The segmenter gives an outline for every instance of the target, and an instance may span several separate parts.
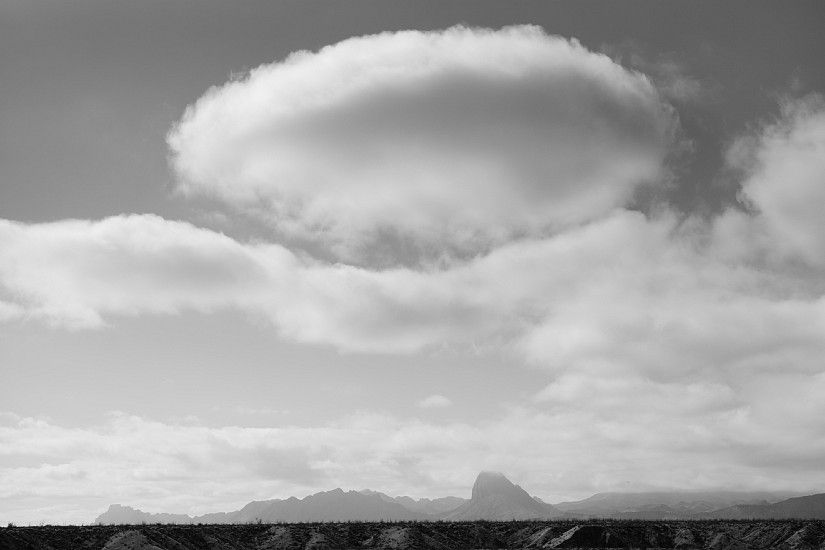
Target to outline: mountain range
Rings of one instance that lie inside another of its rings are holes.
[[[754,504],[740,504],[707,513],[704,517],[718,519],[816,519],[820,520],[825,519],[825,494],[811,495],[787,499],[776,503]]]
[[[498,472],[481,472],[474,483],[470,500],[453,496],[434,499],[415,499],[405,496],[393,497],[373,490],[351,491],[335,490],[317,493],[301,499],[295,497],[251,502],[238,511],[213,513],[194,517],[182,514],[152,514],[131,507],[114,504],[94,521],[98,524],[200,523],[209,524],[335,522],[356,521],[370,522],[387,521],[467,521],[484,520],[497,521],[569,518],[664,519],[763,519],[778,518],[825,519],[825,494],[788,498],[788,494],[761,492],[682,492],[600,493],[583,500],[552,505],[533,496]]]
[[[336,489],[331,491],[322,492],[299,499],[295,497],[251,502],[239,510],[226,513],[213,513],[194,517],[176,514],[150,514],[127,506],[111,505],[107,511],[94,521],[99,524],[180,523],[208,523],[212,524],[261,522],[274,523],[369,521],[419,521],[431,518],[429,514],[414,511],[394,501],[386,501],[379,493],[365,494],[359,492]]]
[[[788,494],[763,492],[728,492],[724,491],[686,492],[668,492],[660,491],[629,493],[615,492],[599,493],[584,500],[554,504],[556,508],[569,516],[623,519],[663,520],[676,519],[699,518],[714,512],[743,505],[751,506],[766,505],[777,502],[791,495]]]

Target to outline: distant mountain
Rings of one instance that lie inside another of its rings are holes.
[[[416,500],[407,496],[391,497],[383,493],[369,490],[362,490],[361,493],[367,495],[375,494],[379,496],[387,502],[395,502],[414,512],[429,515],[438,515],[452,510],[467,502],[467,499],[451,496],[433,499],[421,498]]]
[[[253,501],[237,511],[226,513],[217,513],[194,517],[176,514],[149,514],[127,506],[113,505],[94,522],[100,524],[180,523],[245,523],[259,521],[267,523],[285,522],[289,523],[343,521],[408,521],[430,519],[427,515],[410,510],[395,502],[386,502],[378,494],[367,495],[354,491],[345,492],[339,488],[331,491],[319,493],[300,499],[294,497],[284,500]]]
[[[472,490],[472,499],[457,508],[441,516],[443,520],[452,521],[491,520],[496,521],[557,518],[565,515],[551,505],[537,501],[521,488],[508,480],[503,474],[496,472],[481,472],[477,478]]]
[[[433,499],[422,498],[415,501],[409,497],[401,496],[394,500],[406,508],[416,512],[432,515],[437,515],[454,510],[463,504],[467,502],[467,499],[458,497],[450,496]]]
[[[112,504],[105,513],[99,516],[94,523],[119,524],[166,523],[191,523],[192,519],[190,516],[181,514],[158,513],[158,514],[147,513],[129,506],[122,506],[119,504]]]
[[[718,492],[680,492],[600,493],[580,501],[560,503],[553,505],[559,510],[567,514],[582,517],[607,517],[621,519],[681,519],[694,517],[728,507],[746,504],[766,504],[779,501],[784,497],[775,493],[761,492]]]
[[[407,521],[428,519],[425,515],[414,512],[395,502],[387,502],[378,495],[365,495],[356,491],[345,492],[339,488],[332,491],[318,493],[299,500],[295,497],[285,500],[276,500],[261,509],[255,509],[252,513],[255,517],[250,520],[260,519],[265,522],[304,522],[327,521]]]
[[[810,519],[825,520],[825,494],[815,494],[807,496],[797,497],[770,504],[740,504],[717,510],[700,516],[704,518],[725,519]]]

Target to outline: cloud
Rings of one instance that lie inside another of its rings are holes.
[[[500,248],[487,256],[441,268],[372,270],[343,264],[330,264],[298,256],[277,244],[241,243],[219,233],[149,215],[119,216],[94,222],[73,220],[38,224],[0,222],[0,286],[25,316],[75,328],[103,327],[111,315],[174,314],[187,309],[207,313],[222,308],[235,308],[268,318],[284,336],[298,341],[331,345],[347,351],[408,353],[445,344],[470,344],[492,338],[507,338],[521,331],[529,320],[543,311],[545,301],[569,291],[571,285],[580,284],[578,274],[606,261],[600,257],[636,234],[644,238],[645,218],[639,214],[619,212],[606,219],[552,239],[519,242]],[[547,272],[546,265],[565,266]],[[544,294],[546,299],[537,302],[535,297]]]
[[[574,305],[605,279],[599,269],[607,267],[619,273],[628,273],[640,262],[654,263],[656,254],[665,254],[673,219],[650,221],[640,214],[620,210],[609,217],[549,239],[523,241],[504,246],[483,257],[438,268],[373,270],[300,258],[278,244],[242,243],[211,231],[150,216],[121,216],[94,222],[69,221],[38,224],[0,223],[0,284],[29,317],[77,328],[104,326],[108,317],[119,315],[173,314],[186,309],[208,313],[219,308],[237,308],[269,319],[284,336],[298,341],[329,344],[347,351],[408,353],[441,345],[478,343],[498,339],[503,342],[528,330],[565,303]]]
[[[298,341],[331,345],[345,351],[410,353],[443,345],[514,344],[528,359],[549,369],[642,370],[647,374],[692,372],[697,364],[731,363],[753,356],[764,363],[791,356],[800,366],[821,350],[822,278],[746,264],[717,250],[712,229],[665,214],[651,219],[639,213],[618,210],[606,218],[545,239],[518,241],[498,248],[488,255],[438,268],[373,270],[300,258],[277,244],[240,243],[220,234],[152,216],[115,217],[96,222],[59,222],[29,225],[6,222],[0,226],[0,283],[28,316],[74,327],[102,326],[112,315],[173,314],[186,309],[205,312],[234,307],[268,319],[284,336]]]
[[[741,190],[741,199],[756,212],[757,216],[740,222],[757,224],[749,230],[770,240],[771,255],[790,260],[797,259],[821,267],[825,266],[825,227],[820,206],[825,203],[825,109],[825,97],[812,95],[797,101],[787,100],[783,103],[782,117],[774,123],[763,127],[758,133],[744,136],[736,141],[729,154],[729,160],[747,174]]]
[[[442,395],[435,394],[427,397],[421,400],[417,404],[417,406],[424,409],[435,409],[446,408],[452,406],[452,401],[448,398]]]
[[[222,308],[235,308],[268,318],[284,335],[299,341],[331,344],[345,350],[408,352],[454,340],[469,340],[494,330],[497,320],[477,315],[490,306],[471,289],[453,288],[463,277],[444,277],[443,272],[418,272],[406,269],[375,271],[344,265],[333,265],[300,258],[278,244],[241,243],[216,232],[150,215],[110,217],[99,221],[72,220],[38,224],[0,221],[0,288],[10,297],[7,309],[19,317],[33,318],[72,328],[97,328],[105,326],[110,315],[174,314],[187,309],[206,313]]]
[[[465,278],[461,269],[454,276],[440,271],[420,272],[407,269],[375,271],[339,264],[333,265],[298,257],[278,244],[242,243],[212,231],[148,215],[110,217],[99,221],[72,220],[37,224],[0,221],[0,288],[9,298],[7,309],[20,316],[74,328],[97,328],[105,326],[109,316],[152,314],[175,314],[186,309],[205,313],[224,308],[235,308],[268,318],[285,336],[299,341],[331,344],[344,350],[407,352],[451,341],[471,340],[495,330],[499,318],[478,315],[492,306],[472,288],[459,289]]]
[[[70,220],[38,224],[29,224],[0,220],[0,285],[13,300],[13,307],[25,310],[27,316],[77,328],[98,327],[104,324],[104,315],[170,314],[185,309],[208,312],[221,307],[242,306],[259,297],[271,277],[278,277],[278,267],[288,266],[294,257],[276,246],[246,247],[223,235],[195,227],[187,223],[168,221],[153,215],[115,216],[98,221]]]
[[[281,62],[256,68],[246,78],[213,88],[189,108],[168,139],[183,193],[212,195],[246,210],[255,210],[282,232],[322,242],[347,257],[363,253],[387,237],[410,245],[418,252],[454,250],[478,252],[522,234],[532,235],[591,220],[627,203],[639,184],[657,179],[676,120],[644,76],[626,71],[605,56],[590,52],[574,41],[548,36],[539,27],[519,26],[497,31],[460,27],[434,32],[405,31],[352,38],[313,53],[297,52]]]
[[[0,301],[0,322],[20,318],[23,314],[23,308],[16,304]]]
[[[663,97],[677,104],[693,104],[705,102],[717,92],[718,84],[706,78],[700,79],[691,71],[688,63],[678,54],[674,52],[652,52],[640,43],[629,40],[617,45],[603,45],[602,51],[620,64],[644,74],[649,78]]]

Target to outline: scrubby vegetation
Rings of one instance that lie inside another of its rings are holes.
[[[207,525],[171,525],[167,524],[15,527],[0,528],[0,547],[4,550],[167,550],[244,550],[363,549],[439,549],[594,548],[663,548],[728,550],[739,549],[825,549],[825,522],[801,520],[751,521],[704,520],[664,521],[624,520],[562,520],[549,521],[471,522],[378,522],[267,524],[262,523]]]

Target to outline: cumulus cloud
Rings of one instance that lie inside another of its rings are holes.
[[[421,400],[417,404],[417,406],[424,409],[437,409],[450,407],[452,405],[452,401],[448,398],[442,395],[435,394],[427,397]]]
[[[38,224],[27,224],[0,220],[0,285],[12,298],[14,307],[25,310],[26,315],[77,328],[102,326],[105,314],[134,315],[142,313],[167,314],[186,308],[207,312],[220,307],[246,304],[259,297],[271,277],[278,277],[278,267],[288,266],[294,256],[277,246],[246,247],[223,235],[194,227],[188,223],[168,221],[153,215],[114,216],[98,221],[72,220]]]
[[[240,243],[221,234],[185,223],[169,221],[151,215],[117,216],[94,222],[74,220],[37,224],[0,221],[0,289],[9,296],[8,312],[73,328],[103,327],[111,315],[174,314],[186,309],[207,313],[222,308],[236,308],[267,317],[286,336],[301,341],[331,344],[345,350],[407,352],[450,341],[469,340],[497,329],[498,317],[485,318],[481,313],[495,306],[475,288],[457,288],[465,281],[477,285],[473,274],[416,271],[405,269],[374,271],[340,264],[332,265],[298,257],[278,244]]]
[[[422,270],[399,268],[376,271],[342,264],[329,264],[297,256],[278,244],[241,243],[218,233],[148,215],[114,217],[95,222],[75,221],[29,224],[3,221],[0,227],[0,281],[13,306],[29,316],[76,328],[103,326],[112,315],[173,314],[185,309],[206,312],[221,308],[237,308],[267,317],[286,336],[299,341],[330,344],[347,351],[411,352],[448,343],[469,343],[496,336],[506,337],[520,331],[526,322],[545,311],[547,302],[581,285],[580,272],[593,271],[605,261],[626,262],[630,256],[613,254],[609,261],[602,256],[639,234],[641,254],[646,224],[642,215],[621,211],[604,220],[550,240],[517,242],[469,262]],[[565,266],[548,271],[547,265]],[[546,300],[535,301],[543,293]]]
[[[748,174],[742,186],[741,197],[759,215],[746,221],[757,224],[750,230],[769,237],[770,254],[788,259],[797,259],[825,267],[825,228],[821,207],[825,202],[825,98],[816,94],[797,101],[785,100],[782,116],[778,121],[763,128],[759,133],[742,137],[732,147],[729,155],[730,161]]]
[[[546,35],[539,27],[521,26],[496,31],[459,27],[436,32],[407,31],[352,38],[313,53],[301,51],[278,63],[258,67],[245,78],[212,89],[188,109],[168,138],[183,192],[208,195],[260,212],[282,232],[321,241],[344,253],[355,253],[387,235],[439,250],[454,247],[473,252],[522,234],[533,234],[591,220],[627,202],[639,184],[657,179],[675,120],[648,80],[571,41]]]
[[[73,326],[99,326],[111,315],[170,314],[185,309],[207,312],[219,308],[236,308],[269,318],[284,336],[300,341],[330,344],[347,351],[411,352],[440,345],[514,341],[529,360],[553,369],[642,369],[652,376],[666,360],[668,373],[687,372],[708,354],[732,362],[749,355],[763,359],[793,354],[799,364],[821,349],[822,304],[819,278],[754,267],[722,256],[713,247],[701,244],[709,232],[669,215],[650,219],[639,213],[618,210],[608,217],[546,239],[519,241],[472,260],[430,269],[395,268],[378,271],[299,258],[279,245],[238,242],[214,232],[149,216],[116,217],[96,222],[59,222],[29,225],[6,223],[0,228],[0,282],[27,315]]]

